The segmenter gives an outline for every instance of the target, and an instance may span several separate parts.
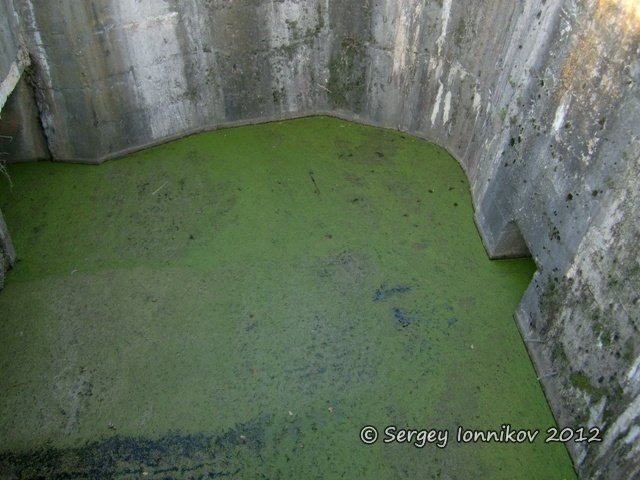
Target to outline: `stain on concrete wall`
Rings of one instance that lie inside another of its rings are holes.
[[[560,426],[598,425],[606,431],[603,443],[568,444],[580,473],[589,478],[630,478],[640,470],[637,438],[640,434],[640,356],[638,290],[639,276],[637,192],[640,150],[637,127],[640,123],[640,12],[632,0],[547,1],[543,0],[473,2],[388,0],[357,2],[278,0],[130,2],[65,0],[57,3],[29,0],[16,4],[33,65],[39,109],[52,155],[57,159],[93,161],[191,132],[224,125],[328,112],[365,122],[401,129],[444,145],[459,159],[470,180],[479,230],[489,253],[497,257],[531,253],[539,269],[516,315]]]

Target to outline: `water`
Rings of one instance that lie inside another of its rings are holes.
[[[443,149],[406,135],[321,117],[223,130],[194,136],[97,166],[44,163],[10,166],[13,187],[1,179],[0,202],[20,259],[0,295],[0,476],[63,478],[545,478],[575,478],[564,445],[544,443],[546,429],[555,425],[511,314],[536,268],[531,260],[488,261],[474,225],[468,185],[462,169]],[[504,425],[541,432],[533,443],[457,443],[456,428],[501,431]],[[445,444],[383,442],[386,426],[449,433]],[[364,425],[377,427],[379,440],[369,447],[359,440]]]

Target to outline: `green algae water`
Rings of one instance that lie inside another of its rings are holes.
[[[474,226],[468,185],[462,169],[443,149],[406,135],[322,117],[222,130],[191,137],[96,166],[43,163],[10,166],[11,185],[1,177],[0,204],[20,258],[0,295],[0,475],[24,478],[202,478],[274,479],[395,478],[559,479],[576,477],[563,444],[545,443],[546,429],[555,425],[512,316],[535,268],[531,260],[489,261]],[[458,429],[502,432],[506,427],[540,434],[532,441],[462,442],[457,437]],[[397,430],[435,431],[428,442],[426,433],[405,439]]]

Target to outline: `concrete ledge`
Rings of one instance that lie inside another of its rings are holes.
[[[398,130],[398,128],[381,122],[376,122],[349,112],[338,110],[316,110],[318,111],[295,112],[286,112],[275,115],[270,115],[239,120],[217,122],[200,127],[185,130],[176,134],[164,137],[128,148],[119,150],[94,158],[53,158],[54,161],[83,164],[100,164],[109,160],[181,139],[193,135],[222,129],[273,122],[320,116],[331,117],[360,124],[381,128],[393,129]],[[404,132],[430,142],[440,145],[436,139],[428,136],[421,132],[401,130]],[[458,159],[454,157],[463,169],[464,167]]]
[[[518,308],[513,316],[526,347],[528,353],[537,375],[538,380],[543,388],[544,394],[551,411],[555,414],[557,425],[560,429],[572,425],[573,419],[564,415],[563,402],[561,392],[562,387],[561,380],[564,375],[556,370],[548,353],[547,339],[538,338],[530,325],[530,318],[525,305],[536,296],[534,292],[530,291],[533,287],[533,281],[524,295]],[[575,469],[579,472],[585,458],[585,450],[576,442],[566,442],[565,444],[570,455]]]
[[[474,221],[486,251],[490,259],[494,260],[499,259],[531,257],[530,251],[521,233],[516,221],[505,218],[497,206],[491,211],[491,217],[487,218],[480,210],[476,210],[474,217]]]

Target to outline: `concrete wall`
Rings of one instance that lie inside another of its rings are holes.
[[[507,108],[503,123],[497,131],[486,131],[483,140],[470,148],[482,151],[475,171],[470,172],[477,202],[476,219],[488,245],[498,246],[514,223],[540,268],[517,311],[517,318],[560,426],[597,425],[605,428],[604,443],[569,443],[576,465],[585,478],[634,478],[640,472],[638,435],[640,431],[640,353],[638,288],[640,281],[638,186],[640,167],[640,145],[637,126],[640,122],[640,11],[635,3],[600,1],[583,3],[564,2],[552,15],[553,6],[540,6],[540,19],[536,12],[528,22],[530,32],[548,30],[540,39],[535,63],[532,55],[516,56],[514,64],[502,73],[508,77],[497,89],[514,92],[494,105],[496,110]],[[520,38],[509,45],[527,52],[527,42]]]
[[[24,69],[25,58],[23,54],[20,50],[20,44],[17,32],[17,20],[14,14],[11,0],[0,0],[0,113],[8,97],[18,82],[21,74]]]
[[[370,29],[331,28],[336,38],[341,34],[348,44],[334,40],[329,75],[350,89],[330,104],[341,112],[355,112],[360,119],[406,130],[446,146],[462,164],[470,179],[479,230],[491,257],[506,257],[531,253],[540,268],[515,315],[561,428],[597,425],[604,429],[604,442],[567,444],[583,478],[631,478],[640,473],[640,307],[639,303],[640,265],[638,195],[640,176],[640,88],[640,7],[632,1],[550,2],[442,2],[418,3],[409,1],[380,2],[367,11]]]
[[[2,110],[0,120],[0,159],[12,163],[46,159],[50,157],[45,136],[42,129],[39,112],[37,107],[33,89],[30,83],[29,75],[23,74],[10,95]]]
[[[10,0],[0,0],[0,135],[3,135],[2,130],[2,118],[5,114],[4,107],[9,97],[16,87],[25,68],[28,64],[28,57],[25,50],[20,48],[17,21]],[[0,210],[0,290],[3,286],[5,271],[10,268],[15,260],[15,254],[7,228]],[[9,136],[5,138],[0,136],[0,178],[4,173],[4,165],[8,153],[6,146],[13,138]],[[38,121],[32,118],[28,121]],[[0,181],[6,181],[3,177]]]
[[[43,115],[42,120],[53,158],[79,161],[90,161],[178,135],[223,125],[310,112],[323,104],[324,92],[321,87],[326,76],[327,1],[270,1],[240,0],[232,2],[214,1],[119,2],[106,0],[85,2],[66,0],[55,2],[29,0],[16,2],[37,72]]]
[[[59,160],[95,161],[190,132],[224,125],[328,112],[359,121],[402,129],[444,145],[461,162],[470,180],[479,231],[491,257],[532,254],[539,270],[515,315],[561,428],[598,425],[604,429],[603,443],[569,443],[577,467],[584,478],[630,478],[640,472],[640,351],[638,289],[640,278],[638,239],[638,196],[640,101],[640,9],[633,0],[539,0],[470,2],[397,0],[336,1],[332,0],[202,0],[146,2],[104,0],[52,2],[29,0],[15,2],[32,61],[39,111],[52,155]]]
[[[29,75],[30,57],[20,33],[20,20],[15,11],[11,0],[0,0],[0,162],[26,161],[50,157],[40,123],[40,117],[35,100],[35,93],[30,84],[31,76]]]

